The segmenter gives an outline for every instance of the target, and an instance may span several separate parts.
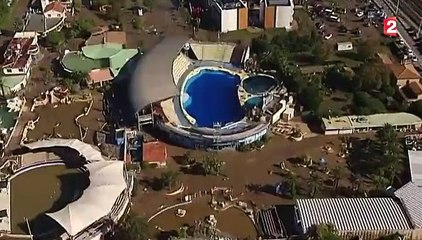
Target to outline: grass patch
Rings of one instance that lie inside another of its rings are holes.
[[[347,96],[351,94],[349,94],[341,91],[336,90],[336,91],[328,95],[328,94],[323,97],[323,100],[319,108],[319,113],[323,115],[325,115],[329,113],[333,116],[340,115],[346,115],[351,113],[350,108],[352,104],[352,96]]]

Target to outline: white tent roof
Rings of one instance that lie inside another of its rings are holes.
[[[124,163],[120,161],[96,161],[85,165],[89,171],[90,186],[84,190],[83,195],[77,200],[71,203],[64,208],[56,212],[46,214],[57,222],[72,236],[77,234],[96,221],[105,216],[110,212],[117,199],[127,186],[124,177]]]
[[[105,160],[99,151],[91,145],[83,142],[77,139],[65,139],[51,138],[51,139],[39,141],[27,144],[24,144],[24,146],[32,150],[41,148],[58,147],[68,147],[73,149],[79,152],[86,160],[95,161],[103,161]]]

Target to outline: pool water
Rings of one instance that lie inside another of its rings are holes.
[[[245,107],[249,109],[253,109],[254,107],[261,108],[263,107],[263,101],[262,97],[253,97],[249,99],[245,102]]]
[[[269,90],[277,84],[276,80],[273,78],[269,76],[263,75],[256,75],[258,76],[253,76],[248,78],[243,81],[243,88],[248,92],[254,94],[259,94],[267,92]]]
[[[244,117],[244,112],[239,101],[237,92],[240,81],[239,77],[223,71],[204,69],[187,80],[186,84],[183,90],[183,97],[182,95],[183,106],[187,113],[196,120],[196,125],[199,127],[208,127],[212,128],[217,122],[222,126],[231,122],[236,122],[240,120]]]

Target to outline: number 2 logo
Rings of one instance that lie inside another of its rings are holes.
[[[396,37],[398,33],[397,30],[397,21],[396,17],[392,17],[384,19],[384,35],[392,37]]]

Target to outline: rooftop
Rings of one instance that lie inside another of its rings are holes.
[[[267,4],[270,5],[285,6],[291,6],[292,4],[292,0],[267,0]]]
[[[92,34],[88,40],[86,40],[86,45],[94,45],[108,43],[114,43],[123,45],[127,44],[127,41],[126,32],[120,31],[104,31],[106,32],[101,32],[96,34]]]
[[[417,99],[420,94],[421,96],[422,92],[422,87],[420,83],[418,82],[410,82],[401,88],[402,92],[406,95],[407,98],[412,99]]]
[[[25,27],[25,31],[45,32],[57,27],[65,19],[63,18],[45,18],[44,15],[40,14],[32,13],[34,14],[29,14],[28,21],[27,25]]]
[[[109,58],[118,53],[124,48],[121,44],[111,43],[105,43],[103,44],[91,45],[83,47],[82,49],[82,53],[88,58],[95,59],[102,59]]]
[[[328,198],[326,199],[299,199],[296,201],[298,209],[298,213],[302,224],[302,230],[305,234],[313,225],[317,225],[322,223],[329,224],[333,224],[336,229],[341,232],[356,231],[381,230],[390,230],[394,231],[411,229],[410,224],[399,204],[390,198]]]
[[[45,13],[49,11],[54,11],[63,13],[65,11],[65,7],[58,1],[55,1],[50,3],[45,7],[44,12]]]
[[[4,65],[8,67],[15,68],[23,68],[26,64],[29,57],[29,53],[28,53],[30,49],[37,46],[37,38],[35,32],[18,32],[8,44],[6,49],[4,53]]]
[[[322,119],[324,125],[327,130],[344,129],[364,128],[369,127],[367,128],[381,127],[386,124],[390,124],[394,126],[405,126],[417,124],[422,124],[422,119],[415,115],[408,113],[402,112],[397,113],[387,113],[377,114],[362,116],[354,115],[337,117],[325,118]]]
[[[23,75],[10,75],[2,76],[1,79],[3,86],[10,89],[16,87],[16,86],[21,84],[24,80],[25,79],[25,75],[21,74]]]
[[[94,69],[98,69],[105,68],[109,67],[109,63],[108,59],[96,59],[96,60],[89,58],[85,57],[81,52],[69,52],[63,56],[62,61],[63,66],[68,70],[73,71],[77,71],[88,72]]]
[[[417,185],[420,186],[422,186],[422,151],[415,151],[409,150],[408,153],[409,164],[411,177],[411,181]]]
[[[100,82],[109,81],[113,79],[113,77],[112,73],[109,68],[105,68],[103,69],[96,69],[92,70],[88,73],[89,79],[91,84],[100,83]]]
[[[390,68],[392,72],[398,81],[399,80],[416,79],[420,79],[421,77],[420,75],[413,65],[414,64],[408,63],[410,64],[395,64],[389,65]]]
[[[143,144],[143,161],[148,162],[166,162],[167,160],[167,152],[166,145],[163,143],[156,141],[158,142],[148,142]]]
[[[395,196],[400,199],[400,200],[408,215],[413,226],[417,228],[422,228],[422,188],[411,182],[410,182],[405,185],[393,193]]]
[[[223,9],[229,9],[242,8],[246,7],[246,3],[242,2],[242,0],[215,0],[216,3]]]

